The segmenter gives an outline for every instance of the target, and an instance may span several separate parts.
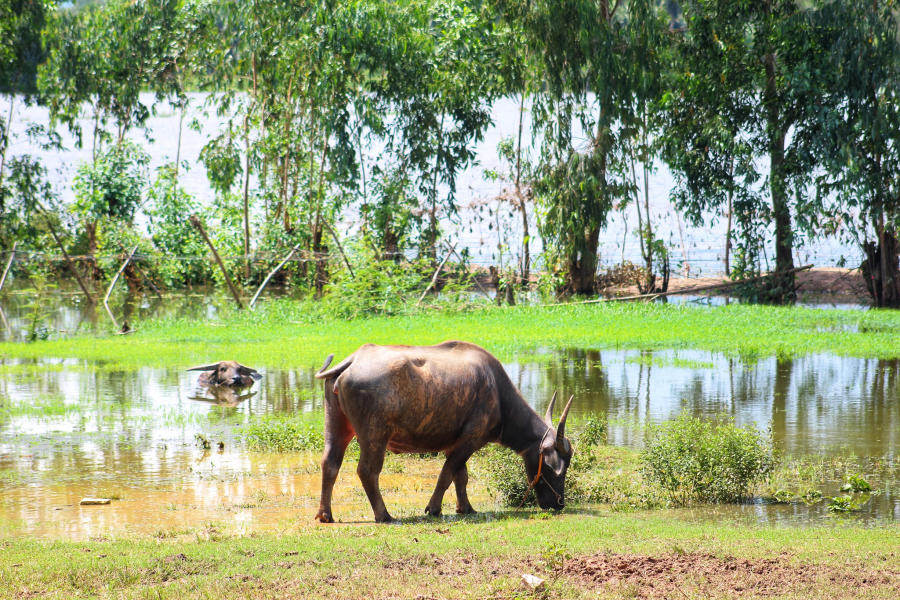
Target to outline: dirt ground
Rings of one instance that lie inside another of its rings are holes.
[[[786,554],[770,559],[743,559],[705,554],[682,553],[655,556],[639,555],[599,554],[575,557],[564,565],[564,576],[575,586],[626,592],[628,596],[640,598],[759,597],[794,595],[805,596],[814,590],[831,589],[835,598],[856,596],[869,588],[896,589],[900,598],[900,572],[872,568],[842,567],[798,563]]]
[[[857,269],[851,269],[832,267],[820,267],[797,273],[798,296],[801,301],[826,302],[869,305],[870,299],[861,272]],[[692,288],[726,283],[730,280],[723,277],[689,278],[673,278],[669,281],[669,291],[690,294]],[[627,286],[603,291],[617,295],[631,295],[639,293],[636,286]],[[700,295],[711,294],[727,294],[727,289],[704,292],[695,292]]]

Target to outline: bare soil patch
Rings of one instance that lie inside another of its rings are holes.
[[[562,573],[574,585],[587,587],[628,588],[631,596],[642,598],[670,598],[703,596],[728,597],[762,597],[803,593],[817,589],[830,589],[840,597],[851,596],[864,589],[877,587],[900,590],[900,573],[824,565],[794,563],[786,553],[770,559],[747,559],[703,554],[688,553],[656,556],[619,554],[600,554],[576,557],[566,563]]]
[[[870,304],[871,300],[860,270],[832,267],[818,267],[805,271],[797,272],[796,277],[798,295],[801,300],[862,304]],[[707,277],[687,278],[674,276],[670,279],[668,289],[669,293],[681,293],[690,294],[692,288],[729,283],[730,279],[723,277]],[[637,285],[614,284],[602,290],[604,294],[627,296],[639,294]],[[729,289],[696,292],[700,295],[728,295]]]

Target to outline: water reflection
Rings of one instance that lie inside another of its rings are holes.
[[[128,527],[159,527],[206,518],[250,519],[257,523],[287,518],[317,501],[317,457],[258,455],[244,450],[241,428],[267,414],[322,413],[321,384],[313,378],[314,369],[263,370],[264,378],[249,389],[225,397],[197,387],[196,374],[174,369],[115,370],[99,364],[54,360],[0,362],[0,521],[32,533],[75,530],[92,535],[106,527],[109,514],[123,510],[117,522]],[[732,416],[737,423],[771,427],[777,444],[790,456],[825,455],[875,457],[896,465],[900,431],[900,361],[849,358],[820,354],[791,359],[765,358],[751,362],[702,351],[551,350],[504,364],[515,383],[540,413],[554,391],[575,395],[574,414],[606,414],[610,420],[609,444],[641,446],[645,424],[663,421],[684,411],[700,417]],[[812,510],[798,505],[754,505],[711,509],[702,512],[774,522],[824,514],[824,504]],[[864,506],[860,515],[865,519],[900,520],[900,498],[892,481],[879,482],[882,493]],[[87,513],[76,505],[82,495],[118,494],[127,500],[110,512]],[[252,495],[258,491],[282,498],[281,509],[260,517],[235,507],[252,504]],[[362,518],[367,509],[351,467],[342,470],[348,498],[359,503]],[[399,490],[412,484],[428,491],[434,482],[424,476],[395,483]],[[204,452],[194,438],[199,432],[211,442],[212,452]],[[166,504],[183,507],[166,512]],[[84,517],[72,520],[73,510]]]

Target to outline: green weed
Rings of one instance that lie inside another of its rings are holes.
[[[771,437],[751,427],[737,427],[730,418],[713,422],[705,421],[683,414],[675,419],[649,428],[649,438],[641,457],[644,472],[649,480],[661,486],[675,504],[686,504],[692,501],[711,502],[737,502],[747,497],[752,486],[768,476],[777,465]]]
[[[242,429],[242,434],[249,449],[256,451],[293,452],[309,450],[321,450],[324,446],[323,427],[321,423],[315,423],[295,416],[266,418],[249,424]]]

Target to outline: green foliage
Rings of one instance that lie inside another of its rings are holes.
[[[530,506],[536,505],[536,499],[533,491],[528,490],[529,483],[523,460],[510,449],[494,444],[490,444],[475,455],[475,464],[477,469],[486,479],[488,492],[503,506],[516,507],[521,505]],[[571,467],[566,479],[570,478]]]
[[[684,505],[692,501],[709,502],[737,502],[746,498],[752,486],[768,476],[778,464],[770,434],[766,435],[752,427],[738,427],[730,420],[706,421],[683,414],[675,419],[650,428],[647,443],[642,455],[643,471],[649,480],[661,486],[673,502]]]
[[[359,244],[354,255],[356,265],[352,276],[345,270],[339,271],[327,289],[323,299],[324,309],[338,318],[355,318],[367,315],[392,315],[406,313],[412,306],[427,283],[429,267],[425,261],[410,263],[391,260],[378,260],[371,249],[365,244]]]
[[[5,177],[0,178],[0,247],[9,248],[15,240],[30,248],[45,248],[53,243],[48,230],[47,219],[57,228],[61,220],[58,211],[60,202],[56,191],[49,182],[46,169],[37,158],[29,155],[14,156],[5,163]],[[41,208],[46,209],[46,214]]]
[[[872,492],[872,485],[859,474],[851,474],[848,481],[841,489],[841,491],[851,491],[857,493],[861,493]]]
[[[208,281],[211,276],[208,261],[165,260],[166,257],[204,256],[208,250],[196,230],[190,224],[187,217],[197,211],[199,207],[197,201],[178,185],[173,166],[169,165],[158,170],[156,179],[148,191],[148,204],[144,210],[148,218],[147,228],[152,240],[154,248],[164,255],[155,259],[156,271],[166,286],[202,283]]]
[[[131,223],[141,200],[147,177],[146,170],[150,159],[145,151],[133,143],[125,142],[120,145],[112,147],[98,156],[94,162],[82,164],[78,169],[74,182],[75,200],[74,209],[83,219],[96,220],[107,218]]]
[[[192,30],[195,7],[171,0],[157,1],[112,0],[91,5],[79,10],[60,10],[52,12],[42,36],[48,57],[38,70],[38,86],[43,101],[48,105],[52,122],[62,121],[75,136],[78,146],[82,143],[81,111],[86,103],[92,113],[92,148],[96,157],[104,140],[112,137],[106,126],[111,119],[116,127],[114,142],[119,146],[130,127],[144,127],[152,109],[141,100],[140,93],[147,88],[156,90],[159,94],[181,93],[175,66],[184,53]]]
[[[606,442],[608,427],[608,422],[605,416],[589,415],[584,421],[580,428],[575,445],[581,448],[599,445]]]
[[[51,333],[48,323],[52,316],[51,304],[47,296],[56,286],[53,282],[48,282],[42,274],[34,273],[30,279],[31,287],[24,290],[27,294],[28,299],[25,305],[27,325],[26,341],[33,342],[40,340],[46,340],[50,337]]]
[[[34,94],[36,90],[36,68],[44,57],[40,37],[47,15],[52,9],[52,4],[44,0],[0,0],[0,67],[0,94]],[[4,137],[4,125],[0,120],[0,138]]]
[[[847,495],[837,496],[831,498],[828,503],[827,508],[828,511],[834,513],[846,513],[859,510],[861,506],[859,502],[851,496]]]
[[[322,450],[324,446],[324,439],[322,431],[322,425],[303,420],[295,416],[288,417],[266,418],[258,420],[244,427],[242,434],[248,448],[255,451],[282,452],[296,452],[310,450]]]

